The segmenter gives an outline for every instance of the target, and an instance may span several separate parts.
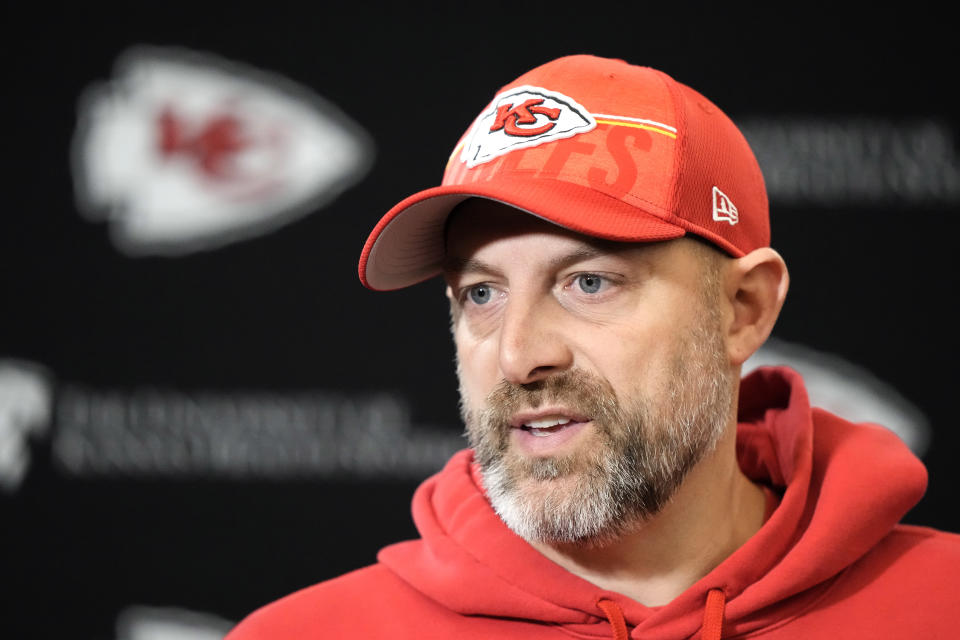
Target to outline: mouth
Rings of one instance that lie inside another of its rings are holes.
[[[539,413],[535,415],[518,416],[512,422],[513,439],[524,452],[540,456],[559,452],[563,445],[574,438],[590,421],[589,417],[573,415],[568,413]]]
[[[566,416],[551,416],[530,421],[522,425],[518,427],[536,437],[547,437],[558,432],[571,425],[580,423]]]

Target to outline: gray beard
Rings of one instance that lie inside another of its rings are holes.
[[[566,371],[524,386],[502,381],[488,396],[484,409],[474,414],[462,403],[467,435],[481,470],[485,489],[495,511],[512,531],[528,541],[602,546],[646,522],[664,508],[691,469],[714,448],[724,432],[732,406],[733,385],[719,331],[712,322],[706,322],[679,339],[671,369],[669,390],[659,404],[649,398],[637,397],[622,405],[608,381],[579,369]],[[524,457],[509,449],[511,415],[523,409],[533,408],[552,400],[592,418],[595,430],[573,455],[552,457]]]

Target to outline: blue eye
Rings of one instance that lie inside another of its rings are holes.
[[[481,305],[485,304],[490,301],[492,297],[492,293],[489,287],[485,285],[476,285],[469,288],[468,293],[470,299],[474,304]]]
[[[603,285],[603,278],[594,274],[584,274],[577,277],[578,286],[585,293],[591,294],[599,292]]]

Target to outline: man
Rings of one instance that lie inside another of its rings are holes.
[[[450,156],[442,186],[414,195],[392,209],[375,228],[362,252],[359,277],[371,289],[396,289],[442,274],[447,283],[464,418],[471,447],[418,489],[412,508],[421,539],[384,548],[375,565],[299,592],[253,613],[230,638],[386,637],[399,638],[855,638],[956,637],[951,611],[960,603],[960,536],[896,524],[926,489],[925,469],[893,435],[880,427],[853,424],[809,406],[802,380],[788,369],[763,369],[740,381],[741,364],[768,338],[788,290],[787,266],[769,244],[767,199],[759,167],[742,135],[716,105],[659,71],[588,56],[573,56],[546,63],[503,88],[477,118]]]

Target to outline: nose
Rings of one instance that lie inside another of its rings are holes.
[[[562,330],[561,310],[552,308],[547,300],[529,300],[513,297],[508,303],[502,319],[499,338],[499,365],[504,379],[515,384],[527,384],[541,380],[553,374],[570,368],[573,363],[573,354]]]

